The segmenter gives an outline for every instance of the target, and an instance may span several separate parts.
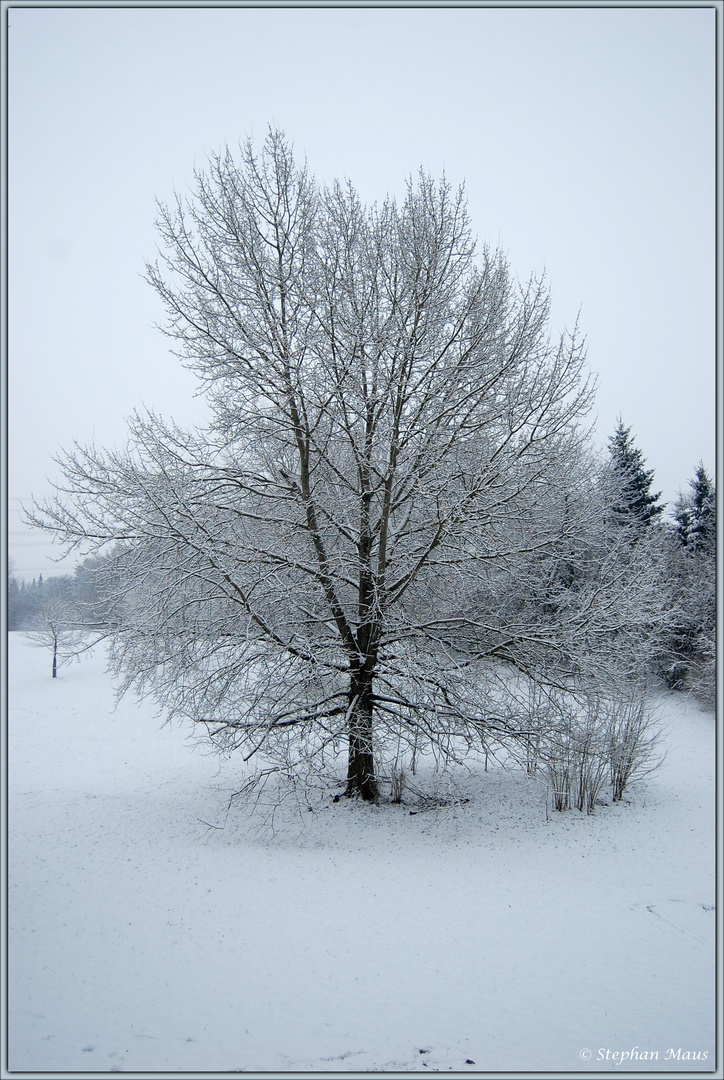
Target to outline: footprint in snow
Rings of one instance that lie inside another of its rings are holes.
[[[709,943],[700,934],[707,934],[708,926],[701,921],[701,911],[707,911],[714,910],[714,906],[677,899],[665,899],[646,904],[634,904],[634,908],[643,908],[646,913],[654,916],[657,925],[667,932],[674,931],[699,945],[707,947]]]

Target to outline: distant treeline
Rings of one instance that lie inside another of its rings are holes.
[[[7,630],[12,631],[26,631],[44,628],[49,608],[64,611],[65,622],[99,629],[108,623],[108,605],[103,602],[98,593],[94,572],[99,560],[87,559],[77,567],[73,575],[61,575],[44,578],[42,574],[30,583],[16,577],[10,568],[8,575],[7,598]]]

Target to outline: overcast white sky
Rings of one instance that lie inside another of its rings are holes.
[[[207,154],[251,134],[263,137],[268,122],[284,128],[321,181],[347,175],[369,201],[402,191],[405,176],[422,166],[466,184],[473,225],[481,240],[503,248],[520,277],[545,268],[552,288],[554,331],[572,323],[580,309],[591,368],[599,374],[598,437],[604,446],[619,413],[632,429],[666,501],[686,487],[700,458],[713,475],[715,459],[715,8],[497,8],[439,9],[61,8],[12,7],[6,11],[9,47],[9,371],[9,553],[17,573],[27,578],[70,570],[47,559],[55,548],[19,525],[18,502],[47,494],[56,471],[51,455],[74,440],[122,445],[127,415],[142,402],[185,424],[203,420],[193,377],[169,354],[169,343],[152,324],[163,319],[160,303],[141,277],[145,260],[155,255],[154,200],[188,188],[194,165],[203,165]]]

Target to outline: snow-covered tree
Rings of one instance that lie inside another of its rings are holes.
[[[689,483],[690,494],[684,505],[687,514],[686,529],[683,538],[684,545],[697,552],[713,554],[716,544],[716,493],[710,476],[700,460],[693,479]]]
[[[692,522],[692,517],[690,500],[679,491],[673,513],[675,534],[679,544],[683,547],[687,546],[689,538]]]
[[[76,656],[83,643],[83,630],[75,605],[71,590],[64,587],[70,579],[56,579],[54,588],[49,587],[48,582],[42,584],[33,600],[32,616],[26,634],[34,646],[48,649],[52,657],[51,677],[56,679],[59,666]]]
[[[124,452],[77,447],[59,458],[64,476],[55,499],[37,508],[31,518],[73,548],[110,554],[98,569],[123,616],[112,629],[110,657],[121,687],[152,693],[168,712],[201,722],[217,745],[263,756],[275,771],[325,770],[346,748],[348,794],[374,801],[385,762],[403,745],[428,746],[444,757],[521,726],[519,717],[501,712],[500,664],[515,667],[532,679],[566,680],[591,671],[596,648],[620,649],[626,625],[656,622],[640,552],[615,540],[603,551],[600,532],[607,500],[581,473],[588,446],[581,425],[594,393],[578,331],[551,339],[547,288],[539,278],[518,286],[501,253],[475,249],[463,194],[423,173],[409,182],[404,199],[366,208],[350,185],[318,186],[280,132],[271,130],[260,153],[248,141],[236,159],[229,150],[212,157],[189,199],[159,210],[162,254],[147,276],[169,312],[166,332],[206,390],[214,419],[207,430],[187,432],[153,414],[133,416]],[[598,533],[594,549],[580,538]]]
[[[620,497],[613,509],[615,519],[619,524],[635,528],[647,525],[658,519],[665,509],[665,504],[659,503],[661,492],[655,493],[651,491],[655,471],[645,469],[645,459],[641,450],[634,445],[634,438],[631,434],[631,427],[625,427],[621,418],[619,417],[614,435],[609,438],[609,452],[612,469],[620,485]]]
[[[690,492],[686,495],[680,494],[674,511],[673,538],[669,543],[667,579],[670,602],[676,616],[666,641],[659,665],[670,686],[693,691],[702,703],[713,707],[715,698],[716,635],[716,494],[714,485],[701,462],[689,484]]]

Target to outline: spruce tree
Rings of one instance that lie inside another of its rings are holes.
[[[714,551],[716,536],[716,502],[714,486],[702,462],[700,462],[693,479],[690,483],[691,493],[690,508],[691,522],[688,535],[688,545],[695,550]]]
[[[677,623],[671,630],[663,658],[662,672],[670,687],[692,690],[699,701],[707,707],[714,707],[716,686],[716,495],[713,483],[701,461],[689,485],[689,493],[679,495],[674,513],[675,524],[673,534],[677,542],[672,546],[668,576],[672,610],[677,612]]]
[[[690,491],[687,495],[679,494],[674,514],[676,535],[681,545],[696,553],[711,553],[715,552],[716,536],[716,495],[713,483],[701,461],[693,478],[689,483]]]
[[[614,435],[609,438],[609,449],[613,471],[618,484],[618,498],[613,508],[614,519],[623,526],[646,526],[655,521],[665,508],[665,504],[659,504],[661,492],[651,493],[654,471],[645,469],[645,459],[640,449],[634,446],[634,439],[631,435],[631,427],[625,427],[620,416]]]
[[[692,524],[692,516],[690,499],[679,491],[673,514],[675,523],[674,530],[677,539],[682,547],[687,547],[689,540],[689,535]]]

